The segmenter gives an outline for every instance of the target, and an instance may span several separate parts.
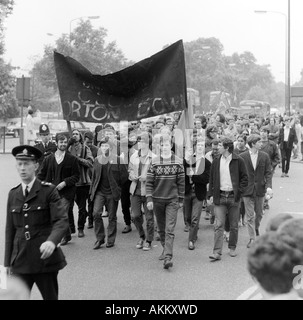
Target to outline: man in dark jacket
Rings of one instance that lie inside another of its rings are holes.
[[[113,145],[107,136],[100,141],[100,146],[101,154],[94,160],[92,180],[90,191],[91,200],[94,204],[93,212],[95,233],[97,239],[93,248],[98,250],[105,241],[105,232],[104,225],[101,214],[102,212],[102,208],[107,204],[109,219],[106,248],[110,248],[114,246],[117,230],[117,212],[119,200],[121,197],[121,188],[123,184],[128,178],[128,174],[126,166],[123,162],[122,158],[112,153]]]
[[[44,159],[38,174],[38,179],[49,182],[55,185],[62,199],[65,206],[66,212],[68,212],[69,222],[69,227],[61,242],[61,245],[66,245],[71,239],[71,234],[76,231],[71,229],[73,226],[73,213],[72,209],[76,190],[76,184],[80,176],[80,170],[78,160],[76,157],[67,152],[68,138],[65,134],[58,133],[56,137],[57,147],[57,151]]]
[[[87,214],[87,207],[91,182],[91,171],[93,164],[94,159],[91,152],[90,148],[84,144],[83,137],[78,129],[72,129],[72,137],[68,151],[78,159],[79,166],[80,170],[80,178],[76,184],[76,190],[75,201],[78,207],[78,237],[80,238],[84,237],[84,228],[86,220]]]
[[[290,162],[293,146],[298,143],[298,140],[295,129],[291,126],[291,119],[288,117],[284,117],[284,121],[285,127],[281,128],[279,136],[278,143],[280,146],[282,162],[282,176],[280,177],[289,177],[288,173],[290,168]]]
[[[248,231],[250,238],[248,245],[247,244],[248,249],[255,240],[255,235],[259,236],[259,228],[263,213],[264,198],[266,193],[272,194],[272,181],[271,176],[272,169],[270,159],[267,153],[260,151],[262,146],[261,137],[253,133],[247,140],[250,150],[241,154],[246,166],[248,174],[248,185],[242,196],[244,201],[248,227]]]
[[[221,260],[223,241],[223,236],[226,217],[228,217],[230,224],[230,234],[228,246],[230,250],[229,254],[232,258],[236,256],[236,249],[238,238],[239,204],[241,196],[247,186],[248,179],[246,167],[243,159],[240,157],[233,153],[234,147],[233,141],[231,139],[224,137],[219,144],[220,157],[213,161],[210,174],[209,193],[210,201],[214,203],[215,207],[215,214],[216,218],[215,225],[215,241],[213,253],[209,258],[213,261]]]
[[[5,243],[5,251],[4,266],[10,268],[12,273],[22,279],[30,291],[35,282],[42,295],[43,299],[50,300],[58,300],[58,280],[57,282],[58,271],[66,266],[66,261],[62,251],[58,245],[63,236],[68,228],[68,218],[62,201],[55,186],[53,184],[42,182],[34,176],[38,166],[37,160],[42,156],[41,151],[32,146],[24,145],[13,148],[12,153],[16,159],[18,172],[23,182],[10,190],[8,198]]]
[[[207,192],[207,184],[209,183],[209,179],[211,164],[209,160],[205,159],[205,142],[201,140],[198,140],[195,147],[195,154],[184,161],[185,177],[185,187],[184,210],[184,214],[186,221],[187,225],[189,225],[189,235],[188,246],[189,250],[195,250],[195,243],[197,239],[197,235],[203,206],[203,201],[206,200]]]

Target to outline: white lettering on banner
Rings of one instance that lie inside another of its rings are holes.
[[[303,289],[303,266],[301,265],[299,265],[294,267],[293,272],[294,274],[298,274],[293,280],[293,288],[296,290]]]
[[[127,109],[132,109],[137,105],[137,112],[133,112],[138,120],[145,118],[149,115],[151,110],[155,116],[162,114],[166,112],[171,112],[180,108],[181,104],[185,106],[185,102],[182,95],[169,98],[169,102],[166,98],[148,98],[144,100],[138,100],[138,98],[133,98],[135,99],[126,101],[124,97],[104,96],[102,100],[100,91],[97,96],[101,97],[94,101],[93,102],[91,97],[96,97],[96,93],[94,93],[89,89],[85,89],[78,92],[78,99],[71,101],[66,100],[62,103],[64,115],[71,118],[70,121],[74,118],[85,121],[86,119],[93,118],[96,122],[104,120],[112,120],[116,121],[120,119],[121,112]],[[100,113],[100,109],[103,109],[102,116],[96,114]]]
[[[78,118],[79,117],[82,115],[80,114],[81,104],[77,101],[72,101],[71,108],[72,106],[71,110],[72,108],[71,112],[71,116],[74,113],[76,113]]]
[[[0,289],[7,289],[7,268],[3,266],[0,266]]]

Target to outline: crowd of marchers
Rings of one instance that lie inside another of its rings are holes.
[[[164,249],[158,259],[163,261],[164,270],[173,267],[175,228],[179,209],[183,210],[184,232],[188,232],[188,250],[195,250],[201,216],[205,212],[204,219],[214,226],[214,240],[213,249],[209,256],[211,262],[221,261],[224,241],[228,242],[229,256],[234,259],[237,255],[238,231],[241,226],[247,227],[248,239],[247,248],[252,250],[258,243],[260,223],[274,193],[273,176],[275,171],[281,170],[281,178],[290,178],[291,157],[298,158],[303,149],[301,145],[303,125],[299,115],[263,118],[259,117],[239,118],[235,116],[213,115],[195,115],[193,128],[185,129],[179,118],[180,113],[176,113],[175,117],[160,116],[156,121],[142,122],[130,122],[128,127],[119,133],[111,124],[96,124],[94,132],[88,131],[83,134],[75,128],[70,135],[58,133],[54,142],[51,138],[51,134],[46,124],[41,124],[39,130],[41,141],[34,146],[43,154],[39,159],[36,174],[37,180],[55,185],[68,218],[69,225],[62,237],[60,245],[67,245],[72,239],[71,235],[77,232],[79,238],[85,237],[85,226],[89,229],[94,229],[96,239],[91,248],[96,250],[105,245],[107,249],[115,246],[117,231],[117,211],[120,200],[125,224],[124,233],[131,232],[134,225],[138,233],[137,250],[152,251],[152,241],[159,241]],[[74,217],[74,202],[78,209],[77,222]]]
[[[118,133],[111,124],[96,124],[94,132],[87,131],[83,136],[77,129],[72,131],[72,137],[58,134],[55,143],[50,141],[50,132],[45,124],[46,132],[40,131],[42,142],[36,145],[46,155],[40,161],[40,166],[36,176],[41,180],[56,184],[61,196],[67,204],[70,229],[61,241],[61,245],[65,245],[72,239],[71,234],[78,232],[78,237],[84,237],[84,227],[94,228],[96,239],[93,249],[99,249],[104,243],[107,248],[114,247],[117,231],[117,208],[120,200],[125,224],[124,233],[131,232],[132,224],[137,228],[139,239],[136,248],[149,251],[155,238],[161,241],[163,252],[159,258],[164,260],[164,268],[172,267],[174,231],[178,210],[182,207],[184,219],[184,231],[188,233],[188,249],[194,250],[202,211],[206,210],[205,219],[209,219],[215,230],[215,240],[213,253],[209,258],[214,261],[220,260],[224,238],[229,243],[230,255],[235,257],[238,237],[238,227],[242,225],[247,226],[249,237],[248,248],[255,241],[264,211],[269,208],[269,201],[273,194],[272,178],[277,166],[281,167],[281,177],[289,177],[291,155],[298,158],[301,138],[298,134],[299,115],[267,118],[253,117],[246,119],[221,115],[195,115],[194,127],[181,132],[178,112],[174,118],[162,116],[153,122],[130,122],[127,129]],[[78,206],[78,219],[75,223],[73,211],[74,203]],[[107,231],[104,224],[108,221]]]

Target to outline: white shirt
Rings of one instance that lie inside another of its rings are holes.
[[[290,129],[291,128],[288,128],[284,127],[284,141],[287,142],[289,137]]]
[[[58,165],[64,160],[65,152],[61,154],[60,152],[60,154],[57,152],[55,152],[55,158]]]
[[[228,157],[224,157],[223,154],[220,161],[220,190],[225,191],[232,191],[233,189],[230,172],[229,166],[232,159],[232,155],[231,153]]]
[[[28,191],[29,193],[36,179],[36,176],[30,183],[26,185],[26,184],[22,182],[22,188],[24,197],[25,195],[25,191],[26,187],[28,187]]]
[[[254,170],[256,170],[257,161],[258,157],[258,152],[254,153],[250,150],[250,152],[249,150],[250,155]]]

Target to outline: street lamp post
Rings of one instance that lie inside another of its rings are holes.
[[[80,17],[70,20],[69,38],[70,47],[71,49],[71,37],[72,23],[73,21],[85,18],[92,20],[94,19],[98,19],[101,17],[99,16],[82,16],[84,17]]]
[[[291,96],[290,75],[290,0],[288,0],[288,16],[284,13],[277,11],[273,11],[257,10],[253,11],[258,14],[264,14],[271,13],[278,14],[284,16],[285,20],[285,110],[288,115],[290,115],[290,106]]]

